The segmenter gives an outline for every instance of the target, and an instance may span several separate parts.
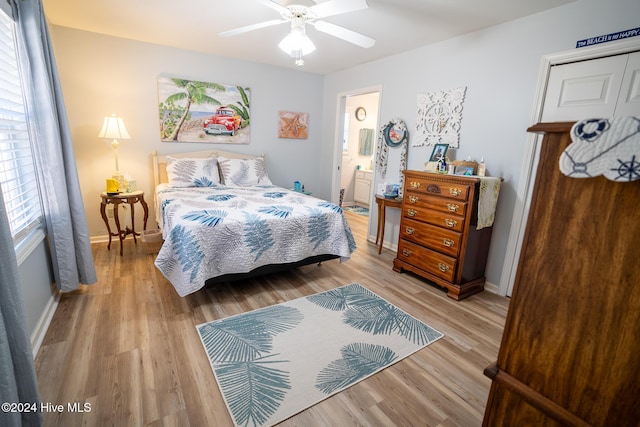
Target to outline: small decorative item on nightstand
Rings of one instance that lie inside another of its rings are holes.
[[[106,193],[109,195],[115,195],[119,193],[119,184],[117,180],[111,178],[107,178],[106,181]]]
[[[125,176],[121,173],[117,171],[114,173],[112,177],[118,184],[118,191],[122,192],[126,191],[127,183]]]

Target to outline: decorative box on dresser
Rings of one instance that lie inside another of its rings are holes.
[[[485,279],[484,275],[491,235],[492,227],[476,229],[480,178],[441,174],[419,171],[405,170],[402,210],[397,256],[393,262],[393,270],[399,272],[405,270],[410,271],[440,286],[448,289],[448,297],[458,300],[484,290]]]
[[[572,123],[547,123],[530,127],[529,132],[544,133],[526,230],[497,362],[484,371],[493,380],[484,416],[483,426],[640,426],[640,236],[640,181],[614,182],[602,176],[591,178],[574,178],[563,175],[558,167],[561,154],[571,141],[570,134]]]

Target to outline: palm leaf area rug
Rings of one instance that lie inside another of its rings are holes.
[[[343,207],[343,210],[349,211],[358,214],[358,215],[367,216],[369,215],[369,210],[368,208],[356,205],[352,205],[354,206],[347,206]]]
[[[306,297],[199,325],[197,328],[226,404],[236,426],[271,426],[384,369],[441,338],[443,334],[411,316],[359,284],[353,283],[342,287]]]

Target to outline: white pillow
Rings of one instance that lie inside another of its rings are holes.
[[[175,158],[168,156],[166,169],[170,187],[205,187],[220,183],[220,178],[217,158],[213,157],[205,158]]]
[[[267,174],[263,158],[259,157],[254,159],[231,159],[222,157],[218,157],[218,162],[223,180],[224,185],[235,186],[268,185],[272,184]]]

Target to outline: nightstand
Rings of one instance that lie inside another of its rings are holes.
[[[378,218],[376,238],[376,246],[380,241],[378,253],[381,254],[382,249],[384,240],[385,219],[386,207],[398,208],[402,207],[402,198],[387,198],[383,196],[376,194],[375,198],[378,206]]]
[[[137,244],[136,236],[141,234],[135,231],[134,210],[135,204],[139,202],[142,205],[144,212],[143,222],[144,220],[143,230],[146,230],[148,215],[148,206],[144,199],[144,191],[134,191],[129,193],[119,193],[114,195],[103,192],[100,197],[101,197],[100,213],[107,227],[109,237],[108,250],[110,250],[112,240],[112,236],[118,236],[120,243],[120,255],[123,256],[123,241],[129,234],[133,235],[134,241]],[[121,227],[119,217],[119,204],[124,203],[129,204],[131,211],[131,228],[125,227],[124,231]],[[117,232],[112,232],[106,213],[106,207],[109,203],[113,205],[114,219]]]

